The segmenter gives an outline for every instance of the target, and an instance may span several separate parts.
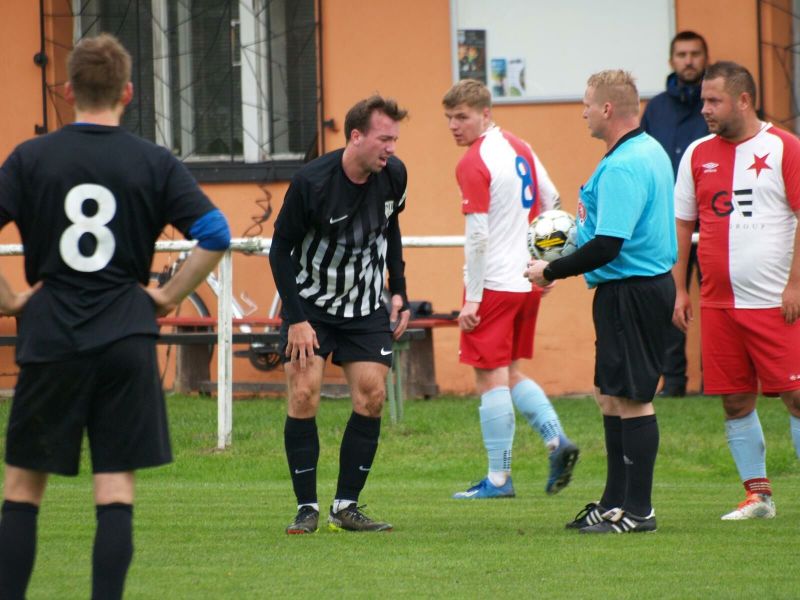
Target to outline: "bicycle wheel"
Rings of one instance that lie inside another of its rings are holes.
[[[208,369],[214,350],[214,344],[190,345],[158,344],[159,372],[162,385],[165,389],[180,392],[196,391],[197,387],[193,381],[204,376],[208,379]],[[183,300],[169,316],[195,318],[212,316],[203,299],[194,290]],[[208,326],[184,326],[171,325],[162,327],[162,333],[212,332],[215,328]],[[150,276],[151,284],[157,287],[163,285],[168,277],[164,273],[152,272]]]
[[[257,344],[255,343],[250,345],[247,351],[247,357],[251,365],[258,370],[267,372],[275,369],[283,364],[282,357],[278,351],[278,344]],[[271,318],[276,318],[280,316],[281,306],[280,295],[276,292],[267,316]],[[277,332],[279,328],[275,327],[265,327],[264,332],[267,333]]]

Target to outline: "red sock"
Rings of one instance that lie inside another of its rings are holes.
[[[770,496],[772,495],[771,485],[768,478],[755,478],[744,481],[743,484],[748,494],[762,494]]]

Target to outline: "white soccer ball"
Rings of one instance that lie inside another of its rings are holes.
[[[548,210],[537,216],[530,224],[527,237],[528,248],[532,257],[549,262],[572,253],[578,248],[576,240],[577,234],[574,216],[562,210]]]

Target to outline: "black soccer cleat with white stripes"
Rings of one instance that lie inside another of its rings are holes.
[[[567,523],[565,527],[568,529],[581,529],[588,526],[595,525],[603,521],[602,516],[607,510],[597,502],[591,502],[578,512],[573,521]]]
[[[645,517],[641,517],[628,513],[620,508],[616,508],[608,511],[602,515],[602,520],[600,523],[586,527],[580,529],[580,533],[625,533],[656,532],[656,524],[655,511],[651,509],[650,514]]]

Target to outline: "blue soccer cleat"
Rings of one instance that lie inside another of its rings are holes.
[[[511,498],[515,497],[515,493],[511,477],[508,477],[504,485],[498,487],[492,484],[487,477],[465,491],[454,494],[451,498],[458,499],[481,499],[504,498]]]
[[[550,471],[545,490],[547,494],[553,495],[565,488],[570,482],[573,470],[579,456],[579,448],[562,434],[559,440],[559,446],[549,454]]]

